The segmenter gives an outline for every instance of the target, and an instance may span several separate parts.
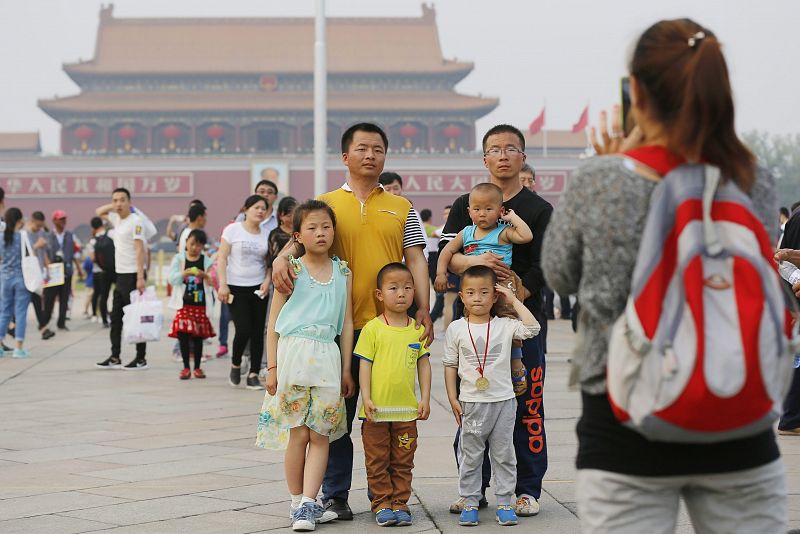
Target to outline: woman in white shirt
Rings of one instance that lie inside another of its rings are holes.
[[[241,359],[246,346],[250,342],[250,369],[246,381],[246,389],[263,389],[258,378],[264,347],[264,331],[267,313],[269,282],[267,273],[268,231],[259,226],[266,216],[267,206],[265,199],[258,195],[252,195],[246,199],[244,206],[245,220],[230,224],[224,229],[218,253],[219,298],[221,302],[229,302],[232,318],[235,326],[230,377],[230,384],[235,387],[239,385],[241,376],[240,371]]]

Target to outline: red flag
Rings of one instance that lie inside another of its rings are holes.
[[[587,105],[582,112],[577,123],[574,124],[572,128],[572,133],[579,133],[583,132],[588,125],[588,120],[589,110]]]
[[[545,108],[543,107],[540,113],[531,123],[529,127],[528,131],[530,135],[535,135],[541,131],[545,123]]]

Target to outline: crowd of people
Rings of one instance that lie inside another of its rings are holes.
[[[574,319],[577,331],[572,378],[581,390],[582,414],[578,423],[578,513],[585,532],[674,532],[681,497],[697,532],[784,532],[787,516],[784,472],[773,428],[705,442],[659,441],[627,426],[606,390],[610,331],[626,308],[653,192],[667,174],[697,162],[718,167],[725,181],[749,196],[759,235],[777,238],[777,208],[773,180],[736,136],[730,84],[719,42],[710,30],[687,19],[660,22],[647,29],[636,42],[630,64],[633,129],[626,136],[618,119],[595,145],[598,156],[585,162],[573,175],[557,210],[535,192],[535,171],[526,161],[524,134],[506,123],[489,128],[480,142],[489,179],[447,205],[441,227],[434,224],[431,209],[418,210],[403,195],[403,177],[384,170],[390,142],[381,127],[365,122],[352,125],[341,137],[342,162],[349,178],[339,188],[304,202],[280,194],[270,179],[260,181],[213,245],[205,230],[207,207],[200,199],[190,203],[187,215],[173,218],[168,231],[178,244],[168,274],[175,314],[169,333],[181,362],[180,380],[207,377],[201,367],[205,341],[219,335],[217,357],[231,356],[229,384],[267,390],[258,420],[256,445],[283,451],[293,530],[310,532],[320,523],[353,519],[349,501],[353,469],[353,420],[360,418],[371,507],[377,525],[411,525],[410,498],[418,429],[431,413],[431,356],[442,356],[447,397],[456,423],[453,446],[458,473],[458,497],[450,507],[461,526],[476,526],[494,472],[495,521],[504,527],[537,514],[547,462],[544,402],[547,320],[553,318],[554,290],[560,297],[561,317]],[[13,357],[30,357],[24,345],[27,308],[32,303],[43,340],[55,335],[48,327],[58,299],[57,329],[66,330],[73,274],[92,278],[91,316],[110,329],[111,355],[97,365],[98,369],[147,370],[146,343],[137,343],[135,358],[123,367],[121,338],[124,306],[147,284],[148,242],[156,230],[148,217],[133,205],[130,192],[119,187],[91,221],[92,239],[81,249],[61,209],[53,213],[49,231],[38,211],[26,221],[17,207],[3,211],[1,333],[13,325]],[[33,292],[23,271],[26,257],[37,257],[42,268],[62,263],[64,282]],[[780,212],[787,231],[776,260],[799,262],[800,215]],[[800,435],[800,378],[792,388],[779,429],[785,434]],[[443,320],[444,353],[431,355],[435,322]],[[216,329],[210,311],[218,303],[220,312]],[[228,350],[229,321],[236,327]],[[106,302],[114,286],[111,313]],[[570,309],[576,296],[580,311]]]

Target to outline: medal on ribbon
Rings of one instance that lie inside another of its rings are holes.
[[[483,360],[482,362],[478,355],[478,351],[469,325],[469,318],[467,317],[466,319],[469,336],[478,362],[478,366],[476,369],[481,376],[476,380],[475,385],[476,389],[481,392],[489,390],[490,382],[484,375],[485,366],[488,352],[491,318],[487,324],[487,330]]]

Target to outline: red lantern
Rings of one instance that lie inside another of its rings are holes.
[[[418,131],[414,125],[410,124],[407,124],[400,128],[400,132],[401,136],[405,138],[405,143],[404,145],[406,149],[412,148],[412,138],[416,136]]]
[[[180,137],[181,133],[181,129],[177,126],[173,125],[168,125],[163,130],[163,136],[169,140],[169,150],[175,150],[176,146],[176,139]]]
[[[126,125],[118,130],[118,136],[124,140],[124,148],[126,151],[130,151],[132,146],[131,141],[136,137],[137,133],[136,129],[132,126]]]
[[[444,136],[449,139],[449,148],[453,151],[456,147],[456,140],[461,134],[461,129],[457,126],[451,125],[441,130]]]
[[[76,128],[74,132],[75,136],[81,141],[81,150],[86,151],[88,147],[88,140],[92,138],[94,134],[93,129],[87,126],[81,126]]]
[[[220,146],[220,139],[224,138],[225,131],[223,127],[219,125],[214,125],[207,127],[206,132],[207,136],[212,139],[212,147],[214,150],[218,150]]]

